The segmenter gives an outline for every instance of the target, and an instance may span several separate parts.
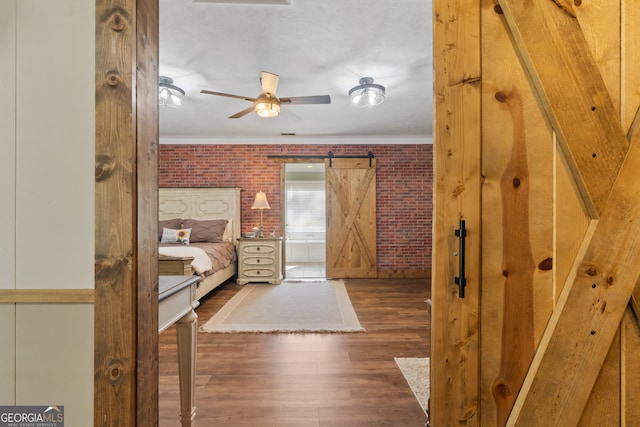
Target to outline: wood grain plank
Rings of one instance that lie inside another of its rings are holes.
[[[483,242],[482,246],[481,349],[481,416],[483,425],[500,426],[505,424],[553,308],[553,276],[556,265],[556,255],[553,250],[554,198],[554,138],[536,101],[499,12],[491,0],[483,2],[482,17],[482,174],[483,178],[482,193],[483,214],[482,219]]]
[[[640,140],[640,86],[640,70],[638,66],[640,62],[640,31],[638,31],[638,22],[640,22],[640,9],[636,0],[621,0],[621,7],[621,120],[623,128],[627,131],[627,138],[633,144],[638,144]],[[622,425],[630,425],[640,419],[640,364],[640,280],[638,280],[630,302],[630,307],[625,314],[622,325]]]
[[[553,263],[554,274],[553,295],[554,305],[558,300],[569,278],[575,274],[575,260],[577,256],[583,254],[595,227],[597,221],[590,218],[581,198],[580,191],[571,175],[571,171],[558,147],[556,145],[554,160],[555,202],[554,206],[555,214],[554,233],[555,237]]]
[[[137,242],[135,264],[137,268],[137,287],[136,291],[137,307],[137,327],[136,410],[137,426],[156,426],[158,422],[158,341],[158,309],[158,242],[157,238],[158,216],[158,99],[159,7],[157,0],[137,0],[136,5],[136,73],[135,77],[136,133],[136,228]]]
[[[585,40],[609,94],[616,112],[619,118],[621,107],[621,56],[621,2],[601,2],[591,1],[578,4],[574,3],[573,9]]]
[[[623,426],[626,424],[621,424],[621,393],[622,389],[621,384],[622,375],[621,364],[621,338],[619,329],[615,336],[606,358],[601,368],[584,410],[577,425],[578,427]]]
[[[90,303],[94,303],[94,289],[0,289],[0,303]]]
[[[552,421],[573,425],[577,423],[589,396],[640,274],[640,223],[634,220],[640,213],[640,197],[636,195],[635,175],[640,166],[640,146],[632,143],[584,258],[580,261],[576,277],[566,295],[566,302],[561,301],[551,320],[528,376],[530,382],[516,404],[509,422],[515,425],[548,425]],[[546,415],[542,421],[540,412],[544,406]]]
[[[614,107],[619,118],[621,109],[621,66],[621,11],[619,2],[583,2],[580,6],[574,8],[577,18],[590,51],[606,86]],[[580,427],[611,425],[620,425],[621,385],[621,345],[620,332],[618,331],[601,368],[578,425]],[[571,222],[573,218],[567,217],[564,222]],[[563,199],[558,198],[559,202],[565,203]]]
[[[431,399],[430,404],[432,426],[460,425],[479,426],[479,368],[480,236],[480,198],[481,176],[479,167],[481,155],[480,26],[480,2],[465,0],[437,0],[433,2],[435,84],[434,163],[434,214],[432,277],[433,282]],[[466,241],[466,259],[467,285],[465,299],[459,298],[454,278],[457,274],[457,259],[452,254],[458,250],[458,243],[453,231],[459,227],[459,219],[464,219],[468,230]]]
[[[517,50],[548,119],[557,135],[561,147],[578,185],[592,217],[596,217],[603,210],[616,176],[624,158],[628,144],[619,122],[616,107],[613,103],[583,34],[572,6],[568,3],[540,2],[520,2],[512,0],[498,0]]]
[[[532,425],[534,419],[540,416],[541,404],[540,395],[553,396],[550,414],[547,410],[546,421],[559,420],[570,425],[577,424],[608,351],[619,321],[623,312],[619,298],[629,297],[633,288],[627,281],[637,281],[638,269],[631,265],[616,265],[609,254],[604,254],[604,248],[617,238],[626,241],[624,236],[607,234],[613,229],[626,226],[624,215],[616,217],[610,203],[629,202],[632,197],[626,186],[632,185],[629,172],[625,168],[637,166],[633,151],[626,157],[621,173],[617,175],[627,143],[616,116],[612,103],[575,18],[572,6],[565,4],[536,3],[524,5],[502,0],[500,4],[531,79],[565,150],[565,155],[575,163],[574,174],[584,193],[593,203],[592,215],[603,213],[573,286],[566,291],[567,300],[561,301],[559,315],[553,317],[530,373],[509,422],[515,425]],[[570,368],[570,379],[562,384],[551,378],[568,366],[551,366],[551,360],[570,360],[577,355],[576,348],[594,350],[586,344],[592,338],[598,335],[596,352],[589,355],[589,362]],[[591,104],[592,116],[586,115],[580,125],[592,129],[583,136],[591,136],[586,145],[570,122],[576,111],[588,112],[584,107]],[[596,301],[599,306],[602,300],[601,314],[594,309],[587,285],[590,280],[592,285],[606,288]],[[602,158],[601,153],[607,153],[603,162],[589,162],[583,146],[588,146],[592,159]],[[588,322],[591,328],[587,334],[574,325]],[[626,238],[631,250],[637,246],[633,238]],[[597,182],[601,173],[609,176],[608,181]],[[616,277],[616,286],[610,286],[614,272],[623,277]],[[580,68],[582,75],[577,77],[572,71]],[[568,76],[572,84],[567,85],[562,76]],[[613,151],[602,151],[608,143]],[[617,176],[613,193],[608,193]],[[572,328],[566,328],[570,322],[575,322]],[[638,262],[634,259],[626,260],[631,263]],[[576,398],[578,389],[582,393]],[[606,312],[608,316],[598,316]],[[565,115],[567,109],[573,110]]]
[[[134,98],[134,78],[136,43],[136,0],[122,0],[116,7],[110,0],[96,0],[96,100],[95,119],[96,123],[95,248],[95,324],[100,326],[95,328],[94,384],[94,426],[136,425],[136,306],[136,225],[136,148]]]
[[[623,127],[627,129],[627,139],[634,144],[640,142],[640,94],[636,89],[640,84],[640,71],[636,65],[640,60],[640,52],[637,48],[640,43],[640,32],[634,30],[640,20],[640,8],[634,6],[638,4],[632,0],[622,0],[622,41],[623,39],[622,56],[623,69],[622,74],[622,85],[623,91],[622,100],[623,104],[622,113],[622,119]],[[639,280],[630,301],[630,305],[636,319],[640,320],[640,282]]]
[[[639,106],[629,128],[627,132],[627,138],[630,142],[637,138],[640,138],[640,106]]]
[[[640,22],[640,9],[636,0],[621,0],[621,12],[620,16],[621,26],[621,120],[623,129],[627,130],[628,138],[630,142],[639,137],[640,129],[640,91],[637,90],[640,86],[640,70],[638,66],[640,62],[640,31],[637,30],[638,22]]]
[[[431,277],[431,270],[405,269],[387,270],[389,269],[379,269],[377,273],[377,278],[397,278],[395,279],[404,278],[410,279],[413,278],[423,278],[427,279]]]
[[[640,419],[640,380],[640,363],[638,363],[638,356],[640,353],[640,324],[637,316],[632,313],[631,309],[627,309],[621,325],[622,345],[622,351],[621,366],[623,382],[621,392],[622,392],[621,425],[627,426],[631,425]]]
[[[554,301],[558,298],[568,277],[573,271],[574,264],[577,254],[583,253],[582,247],[589,242],[588,233],[594,227],[583,205],[576,183],[571,176],[570,168],[565,157],[559,151],[555,159],[555,208],[555,250],[553,267],[555,272],[554,289]],[[585,39],[612,98],[615,108],[619,109],[620,88],[619,75],[620,71],[619,56],[620,41],[618,36],[619,18],[619,8],[615,4],[596,2],[583,3],[576,10],[577,19],[585,30]]]

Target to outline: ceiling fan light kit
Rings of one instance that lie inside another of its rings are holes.
[[[370,77],[364,77],[359,80],[359,85],[352,88],[349,92],[351,102],[354,106],[364,108],[370,108],[378,105],[385,101],[385,87],[379,84],[373,83],[374,79]]]
[[[255,110],[258,116],[268,118],[272,117],[276,117],[280,112],[280,102],[276,99],[273,98],[268,95],[261,95],[255,102]]]
[[[256,98],[252,98],[243,96],[224,93],[205,90],[201,90],[201,93],[206,94],[241,99],[252,102],[253,105],[229,117],[233,119],[240,118],[253,111],[254,111],[261,117],[269,118],[278,116],[282,104],[331,104],[330,95],[278,98],[275,95],[279,79],[279,75],[263,71],[260,78],[262,89],[262,93]]]
[[[165,107],[177,107],[183,104],[184,101],[185,91],[177,86],[173,85],[173,79],[165,76],[159,76],[159,102],[160,106]]]

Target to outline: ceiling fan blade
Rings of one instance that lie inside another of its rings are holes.
[[[300,97],[280,98],[281,104],[331,104],[331,99],[329,95],[322,95],[320,96],[306,96]]]
[[[255,102],[255,98],[253,98],[242,96],[223,93],[205,90],[201,90],[201,93],[206,94],[221,96],[233,98],[246,100],[251,102]]]
[[[253,104],[252,106],[245,109],[229,117],[230,119],[234,119],[242,117],[249,113],[253,112],[255,110],[255,106]]]
[[[261,76],[262,93],[265,94],[269,93],[273,97],[275,97],[279,79],[278,75],[264,71],[262,71]]]

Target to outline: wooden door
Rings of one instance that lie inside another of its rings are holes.
[[[326,245],[326,273],[328,278],[377,278],[376,247],[376,160],[367,158],[332,158],[325,161],[327,226]]]
[[[640,386],[638,382],[640,353],[639,286],[640,262],[640,190],[635,177],[640,166],[640,113],[639,70],[628,65],[638,61],[640,3],[624,0],[615,4],[572,2],[525,2],[506,0],[476,2],[469,0],[434,1],[436,92],[435,184],[431,416],[432,425],[547,426],[635,425],[640,417]],[[451,255],[457,248],[453,230],[458,224],[457,216],[468,221],[467,301],[457,298],[453,279],[458,263]]]

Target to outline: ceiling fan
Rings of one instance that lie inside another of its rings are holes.
[[[276,98],[276,91],[279,79],[278,75],[268,72],[262,71],[261,76],[262,93],[257,98],[253,98],[205,90],[200,93],[234,98],[241,99],[253,102],[253,105],[229,117],[230,118],[239,118],[253,111],[262,117],[274,117],[279,114],[281,104],[331,104],[330,95],[311,96],[280,98]]]

